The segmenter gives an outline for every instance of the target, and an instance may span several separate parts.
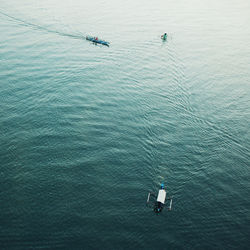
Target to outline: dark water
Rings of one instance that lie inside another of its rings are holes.
[[[250,1],[206,1],[131,1],[61,1],[57,0],[31,1],[1,0],[0,5],[0,161],[0,249],[249,249],[250,224],[250,145],[250,45]],[[174,199],[172,212],[165,211],[157,217],[145,204],[149,189],[156,192],[163,180]],[[110,47],[96,46],[81,38],[87,34],[96,35],[112,43]],[[166,31],[169,35],[166,42],[160,41],[160,35]]]

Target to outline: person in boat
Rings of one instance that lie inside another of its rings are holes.
[[[96,42],[98,39],[98,37],[95,37]]]
[[[162,203],[160,202],[156,202],[155,205],[154,210],[156,213],[160,213],[162,211],[163,207]]]
[[[165,34],[160,37],[164,40],[168,39],[167,38],[167,33],[163,33]]]

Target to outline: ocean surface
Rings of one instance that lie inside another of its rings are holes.
[[[143,0],[99,0],[93,1],[25,0],[0,0],[0,227],[0,249],[250,249],[250,27],[250,2],[246,0],[192,0],[188,1],[164,0],[149,1]],[[151,208],[146,206],[148,191],[157,192],[162,182],[166,185],[169,195],[173,196],[172,212],[166,208],[157,216]],[[93,35],[110,42],[110,47],[95,45],[83,38],[87,35]],[[167,40],[163,42],[159,37],[165,32],[169,33]]]

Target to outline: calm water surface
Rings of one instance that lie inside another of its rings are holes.
[[[250,45],[250,4],[248,0],[160,1],[133,0],[62,1],[56,0],[34,1],[0,0],[0,155],[0,249],[249,249],[250,221],[250,145]],[[148,190],[156,191],[163,180],[174,199],[172,212],[165,211],[157,217],[145,204]],[[110,47],[96,46],[83,39],[86,34],[98,36],[110,42]],[[161,42],[160,35],[166,31],[169,35],[166,42]]]

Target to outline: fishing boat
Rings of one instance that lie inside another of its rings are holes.
[[[86,40],[90,41],[97,44],[101,44],[104,45],[109,46],[110,43],[104,40],[98,39],[97,37],[87,36],[86,35]]]
[[[167,193],[165,187],[164,188],[164,183],[162,183],[157,196],[154,193],[150,192],[149,192],[147,200],[147,203],[148,205],[152,204],[154,212],[156,213],[160,213],[161,212],[163,208],[167,203],[166,201],[169,201],[168,210],[171,210],[172,208],[172,197],[167,197],[166,194]],[[150,199],[151,196],[154,197],[154,200],[153,205],[152,203]]]

